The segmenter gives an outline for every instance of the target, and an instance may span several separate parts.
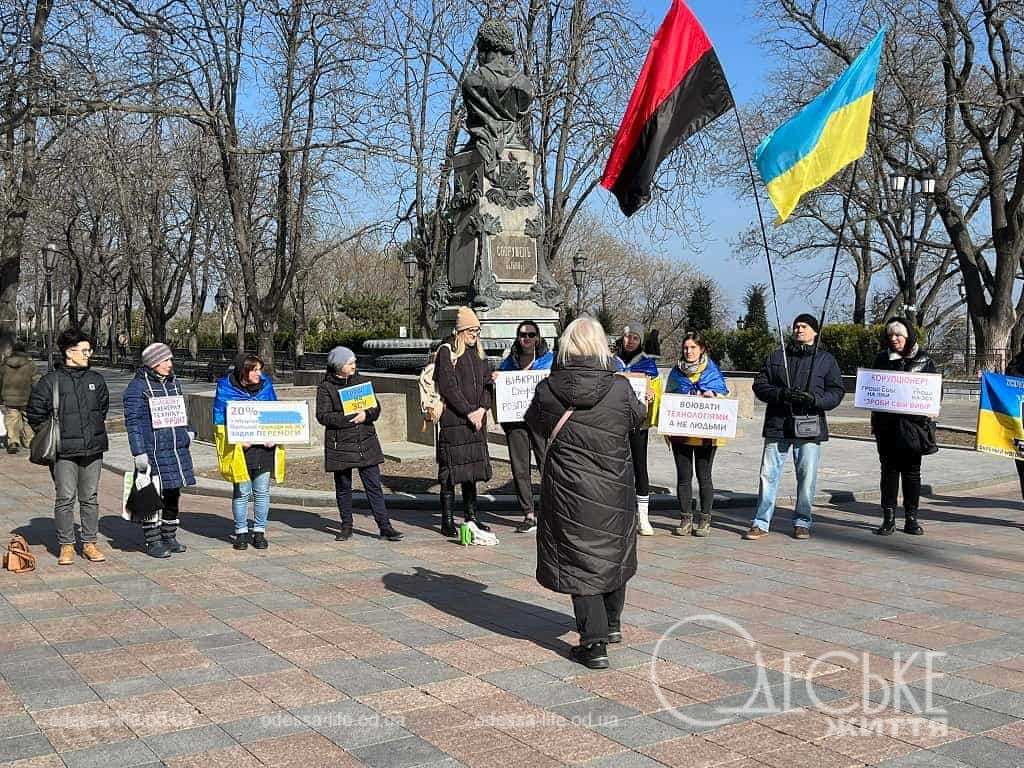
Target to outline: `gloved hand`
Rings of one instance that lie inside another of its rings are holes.
[[[806,408],[812,408],[815,404],[815,397],[810,393],[805,391],[795,390],[791,390],[791,399],[793,404],[799,407]]]
[[[141,474],[147,473],[150,468],[150,463],[147,454],[141,454],[133,457],[136,471]]]
[[[779,398],[782,403],[787,403],[792,402],[793,390],[786,386],[782,386],[779,393]]]

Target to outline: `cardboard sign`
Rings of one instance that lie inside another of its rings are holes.
[[[377,402],[373,388],[372,382],[366,382],[361,384],[340,389],[339,394],[344,415],[351,415],[377,406]]]
[[[662,394],[658,422],[658,432],[663,435],[705,438],[734,438],[736,434],[738,415],[738,401],[734,399],[676,394]]]
[[[179,395],[176,396],[153,397],[149,399],[149,405],[152,424],[153,429],[184,427],[188,425],[188,417],[184,397]]]
[[[647,396],[648,386],[651,378],[643,373],[619,373],[625,377],[632,388],[639,402],[646,408],[648,405]]]
[[[226,406],[227,438],[229,443],[240,444],[308,444],[310,440],[310,432],[308,402],[302,401],[229,401]]]
[[[870,410],[913,415],[938,416],[940,411],[942,390],[942,376],[938,374],[912,373],[858,368],[857,373],[854,407]]]
[[[550,370],[499,371],[496,381],[496,419],[499,423],[516,422],[523,421],[526,412],[532,402],[537,385],[550,374]]]

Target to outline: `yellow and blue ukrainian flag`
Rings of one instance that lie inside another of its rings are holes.
[[[991,373],[987,373],[982,376],[980,383],[980,395],[977,428],[976,447],[978,451],[1018,459],[1024,459],[1024,427],[1021,416],[1021,405],[1024,398],[1024,378],[1012,377]]]
[[[787,219],[803,195],[823,184],[845,166],[862,156],[865,151],[874,91],[886,30],[882,28],[841,77],[790,120],[777,128],[762,141],[755,152],[755,160],[770,197],[778,213],[777,225]]]

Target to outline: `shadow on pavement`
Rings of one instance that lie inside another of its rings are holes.
[[[485,584],[455,575],[442,573],[421,567],[414,567],[414,574],[400,573],[387,573],[382,578],[382,582],[391,592],[416,599],[461,620],[511,638],[528,639],[539,645],[567,655],[570,645],[559,638],[566,630],[575,628],[574,617],[544,607],[488,592]]]

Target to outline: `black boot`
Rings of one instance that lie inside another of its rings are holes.
[[[235,540],[232,547],[236,550],[246,550],[249,545],[249,531],[235,534]]]
[[[442,535],[449,538],[456,536],[458,532],[455,525],[453,509],[454,505],[454,490],[442,490],[440,494],[441,514],[442,514],[441,531]]]
[[[895,508],[889,507],[882,507],[883,519],[881,526],[874,530],[874,534],[885,536],[892,535],[895,529]]]
[[[609,660],[607,654],[606,643],[601,642],[597,642],[587,645],[582,645],[576,646],[571,649],[571,655],[573,660],[591,669],[607,669],[609,666]]]
[[[477,491],[475,483],[469,482],[461,485],[464,509],[465,522],[474,522],[479,529],[486,532],[491,530],[489,526],[483,523],[478,519],[477,508]]]
[[[905,524],[903,530],[905,533],[913,535],[924,535],[924,530],[917,520],[917,509],[905,508]]]

